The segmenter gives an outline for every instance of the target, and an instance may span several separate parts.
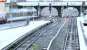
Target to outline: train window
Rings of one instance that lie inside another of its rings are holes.
[[[10,13],[4,14],[3,17],[1,13],[0,16],[0,26],[3,28],[0,28],[0,30],[10,29],[20,27],[28,25],[29,21],[30,21],[28,17],[23,16],[27,14],[21,13],[21,14],[17,12],[16,13],[12,12],[8,12]],[[5,19],[5,17],[6,17],[6,18]],[[21,24],[20,25],[20,23],[21,23]]]
[[[13,17],[12,14],[8,14],[10,15],[6,15],[7,18],[2,17],[4,16],[0,17],[0,26],[2,26],[2,28],[0,28],[0,30],[9,29],[16,28],[28,25],[28,21],[30,21],[26,19],[29,17],[22,17],[24,16],[18,17],[15,15],[17,17]],[[21,23],[21,24],[20,25],[20,23]]]
[[[2,19],[0,16],[0,24],[5,24],[7,21],[7,19],[2,17]]]
[[[87,26],[87,23],[83,23],[84,26]]]
[[[87,19],[85,17],[83,24],[85,26],[87,26]]]
[[[6,13],[4,9],[0,9],[0,24],[3,24],[7,22],[7,20],[5,16]]]
[[[22,6],[17,6],[18,9],[19,7],[19,9],[24,7]]]

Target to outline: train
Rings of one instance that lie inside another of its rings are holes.
[[[22,8],[20,9],[16,8],[12,8],[14,9],[9,9],[11,10],[7,13],[8,12],[2,12],[1,10],[0,15],[0,24],[4,24],[8,22],[9,22],[9,18],[11,22],[12,21],[15,20],[15,21],[18,20],[23,20],[27,18],[29,16],[30,19],[30,15],[32,19],[32,16],[37,16],[37,11],[33,8]]]
[[[83,15],[83,19],[82,22],[84,26],[87,26],[87,15],[85,15],[84,17]]]
[[[6,12],[2,10],[0,10],[0,24],[5,24],[7,21],[7,19],[5,15],[6,15]]]
[[[8,14],[6,15],[8,19],[10,19],[11,22],[12,21],[16,20],[14,21],[23,20],[27,18],[27,17],[32,18],[37,16],[37,10],[31,7],[29,8],[19,8],[21,9],[17,8],[11,8],[9,12],[10,13],[6,13]],[[8,20],[8,21],[9,21],[9,20]]]
[[[25,8],[17,9],[19,8],[14,8],[10,10],[9,14],[14,17],[27,16],[33,16],[31,15],[37,16],[37,11],[33,8]]]

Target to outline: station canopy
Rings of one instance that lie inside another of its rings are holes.
[[[36,10],[36,9],[32,7],[33,8],[28,8],[16,9],[10,9],[10,12],[13,13],[19,13],[24,12],[22,13],[27,12],[35,12]]]
[[[75,6],[81,6],[83,1],[84,3],[85,1],[85,5],[87,5],[87,0],[26,0],[27,1],[23,2],[25,0],[21,0],[22,1],[18,2],[19,0],[17,0],[17,4],[19,5],[28,6],[34,6],[38,5],[39,2],[40,6],[45,6],[43,5],[48,6],[49,6],[49,3],[52,3],[53,6],[66,6],[68,2],[68,5]],[[25,2],[26,2],[26,3],[25,4]]]
[[[25,0],[28,1],[87,1],[87,0]]]

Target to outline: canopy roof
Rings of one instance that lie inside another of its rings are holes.
[[[87,0],[25,0],[28,1],[87,1]]]
[[[66,2],[71,1],[87,1],[87,0],[8,0],[5,2],[30,2],[31,1],[36,2],[40,1],[42,2],[53,1],[57,1],[55,2],[60,1],[68,1]]]
[[[21,8],[23,9],[10,9],[10,13],[15,13],[26,12],[35,12],[37,10],[34,8],[30,8],[32,9],[27,8],[29,9],[25,8]]]
[[[82,4],[82,2],[22,2],[18,2],[17,5],[26,6],[35,6],[39,4],[37,3],[39,3],[40,6],[45,6],[43,5],[48,6],[49,6],[49,3],[51,3],[53,7],[54,6],[66,6],[67,4],[68,3],[68,5],[75,6],[81,6]],[[87,5],[87,2],[85,2],[85,5]]]

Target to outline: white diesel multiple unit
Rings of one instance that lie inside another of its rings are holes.
[[[87,15],[83,16],[82,22],[84,26],[87,26]]]

